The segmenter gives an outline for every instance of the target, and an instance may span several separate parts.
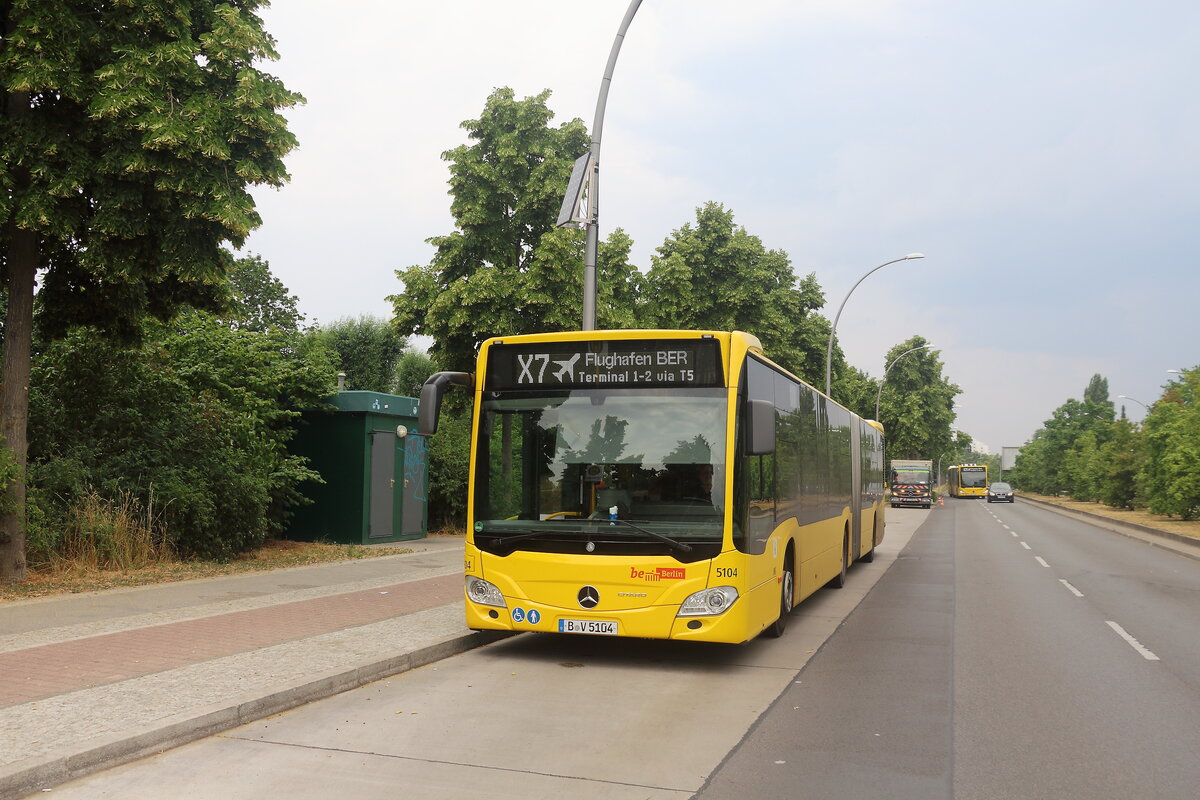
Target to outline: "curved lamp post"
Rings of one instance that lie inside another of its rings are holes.
[[[1123,395],[1118,395],[1118,398],[1132,401],[1141,405],[1148,411],[1148,406],[1143,402],[1134,398],[1121,394]]]
[[[941,468],[942,458],[946,455],[957,455],[957,451],[949,451],[939,454],[937,461],[937,466],[936,470],[937,474],[937,482],[939,486],[941,482]]]
[[[842,301],[833,320],[827,346],[825,378],[825,394],[830,397],[831,391],[831,361],[833,341],[840,315],[847,301],[854,290],[869,275],[886,266],[900,261],[925,258],[922,253],[912,253],[902,257],[888,261],[868,271],[853,285]]]
[[[908,354],[923,349],[927,349],[933,345],[927,344],[912,348],[900,354],[887,365],[881,379],[875,406],[875,414],[874,419],[879,422],[879,414],[881,394],[883,386],[886,381],[888,371],[902,358]]]
[[[598,244],[598,205],[599,155],[605,107],[614,68],[626,32],[642,0],[632,0],[621,23],[613,43],[605,70],[597,102],[589,154],[591,171],[589,188],[590,202],[593,212],[586,224],[586,234],[584,276],[584,290],[582,314],[582,330],[594,330],[596,326],[596,271]]]

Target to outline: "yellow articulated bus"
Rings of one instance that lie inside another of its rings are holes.
[[[746,333],[666,330],[622,330],[526,335],[489,339],[481,345],[475,373],[442,372],[431,376],[422,389],[418,426],[422,434],[434,433],[444,391],[453,385],[470,389],[474,394],[465,563],[465,608],[468,628],[569,633],[740,643],[765,632],[781,635],[793,606],[824,585],[842,586],[854,560],[870,561],[884,534],[883,437],[880,425],[859,418],[770,361],[757,338]]]
[[[986,497],[988,482],[988,469],[986,465],[965,464],[961,465],[950,466],[947,471],[947,493],[953,497]]]

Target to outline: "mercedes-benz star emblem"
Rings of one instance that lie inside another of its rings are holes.
[[[595,587],[588,585],[581,588],[577,596],[578,602],[581,607],[589,610],[595,608],[599,602],[599,592]]]
[[[596,547],[595,542],[590,541],[585,544],[585,550],[590,553],[595,551]]]

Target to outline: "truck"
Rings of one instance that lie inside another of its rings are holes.
[[[933,462],[929,460],[912,460],[896,459],[891,462],[890,473],[890,501],[893,508],[900,506],[914,506],[928,509],[931,505],[932,495],[932,472]]]

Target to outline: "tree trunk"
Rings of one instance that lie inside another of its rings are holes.
[[[6,255],[8,305],[4,331],[3,365],[0,382],[0,431],[18,466],[18,475],[5,487],[0,506],[0,585],[23,582],[26,574],[25,500],[26,496],[25,469],[28,448],[27,433],[33,294],[38,255],[36,231],[20,229],[15,223],[15,210],[7,223],[8,246]],[[12,92],[6,97],[5,110],[10,117],[28,114],[30,97],[28,92]],[[28,178],[21,170],[16,177],[17,206],[22,192],[28,185]]]

